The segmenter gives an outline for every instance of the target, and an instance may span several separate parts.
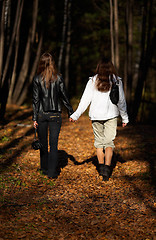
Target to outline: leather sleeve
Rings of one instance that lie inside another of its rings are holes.
[[[33,121],[37,121],[37,119],[39,108],[40,103],[39,94],[39,88],[38,77],[34,77],[33,82],[33,94],[32,98],[33,114]]]
[[[68,116],[69,116],[74,112],[72,107],[69,101],[66,90],[64,80],[60,77],[59,81],[60,93],[61,93],[60,96],[63,103],[66,108],[67,108],[68,112]]]

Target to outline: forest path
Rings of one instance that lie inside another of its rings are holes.
[[[94,138],[91,123],[85,114],[75,123],[69,123],[66,115],[63,114],[63,122],[59,139],[59,161],[61,169],[60,174],[56,180],[51,180],[37,171],[39,167],[39,151],[34,151],[31,147],[31,143],[33,139],[33,133],[31,117],[31,109],[22,108],[18,109],[14,108],[10,108],[7,115],[8,122],[3,126],[0,127],[0,163],[1,167],[0,184],[0,203],[1,207],[0,222],[0,239],[44,239],[61,240],[70,239],[74,240],[85,239],[94,239],[107,240],[122,239],[155,240],[156,236],[154,232],[155,222],[155,210],[156,206],[154,189],[155,163],[155,141],[156,131],[155,127],[142,125],[122,127],[118,126],[118,133],[114,144],[116,145],[112,176],[108,182],[104,182],[98,173],[96,166],[97,166],[96,152],[94,145]]]

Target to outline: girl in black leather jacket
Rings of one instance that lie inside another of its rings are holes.
[[[68,111],[68,116],[70,116],[73,112],[72,106],[71,106],[66,93],[65,86],[64,82],[62,78],[57,72],[54,60],[51,54],[45,52],[41,57],[39,63],[37,71],[37,75],[33,78],[33,114],[34,128],[37,128],[39,140],[43,147],[40,150],[40,164],[42,173],[47,175],[51,178],[56,178],[58,175],[57,171],[58,159],[58,139],[62,121],[61,116],[61,100]],[[49,129],[49,136],[50,152],[48,155],[48,127]]]

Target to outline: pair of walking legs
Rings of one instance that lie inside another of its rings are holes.
[[[116,134],[117,122],[117,118],[112,118],[114,119],[103,120],[97,121],[99,120],[92,121],[93,130],[94,134],[95,140],[94,144],[97,150],[97,155],[99,166],[99,174],[103,176],[106,179],[104,180],[108,180],[110,175],[110,167],[113,154],[114,145],[114,141]]]
[[[103,148],[97,148],[97,156],[99,164],[99,173],[103,178],[103,180],[108,181],[110,177],[111,173],[111,169],[110,168],[113,152],[113,151],[112,147],[108,147],[106,148],[105,149],[105,153],[103,152]]]
[[[40,151],[40,164],[42,172],[48,175],[48,177],[57,177],[58,156],[58,139],[60,131],[62,119],[61,121],[61,114],[59,113],[40,113],[38,119],[38,133],[39,139],[43,147]],[[48,154],[48,129],[49,131],[49,139],[50,151]]]
[[[111,165],[111,161],[113,153],[113,151],[112,147],[108,147],[105,149],[105,153],[104,154],[103,148],[97,148],[97,156],[99,164],[103,164],[106,163],[104,164],[109,166]],[[105,158],[105,162],[104,160]]]

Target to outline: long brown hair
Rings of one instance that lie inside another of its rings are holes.
[[[110,77],[112,80],[113,76],[113,73],[116,77],[116,70],[114,66],[110,60],[106,58],[102,58],[98,64],[96,70],[97,77],[96,82],[96,86],[98,90],[102,92],[106,92],[109,91],[110,87]]]
[[[56,81],[57,77],[57,70],[55,64],[55,62],[53,56],[49,53],[44,53],[40,58],[38,67],[37,72],[38,75],[39,73],[42,77],[43,82],[45,78],[46,83],[46,87],[48,88],[50,84],[50,82]]]

